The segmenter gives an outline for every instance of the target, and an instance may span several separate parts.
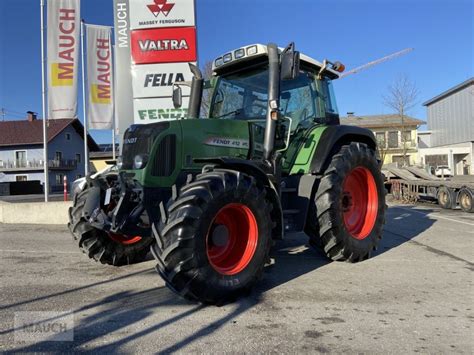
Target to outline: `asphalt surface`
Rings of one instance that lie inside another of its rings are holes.
[[[135,352],[193,352],[220,353],[224,352],[333,353],[473,353],[473,308],[474,216],[457,211],[440,210],[435,205],[418,206],[391,206],[388,212],[384,238],[377,253],[369,260],[356,264],[330,262],[319,252],[307,247],[305,235],[291,235],[274,249],[275,264],[267,267],[264,278],[250,297],[222,307],[206,307],[180,299],[168,290],[154,270],[152,260],[133,266],[116,268],[95,263],[79,252],[65,228],[56,226],[14,225],[0,225],[0,352],[15,351],[85,351],[130,353]],[[52,341],[20,342],[15,339],[14,314],[23,311],[70,311],[74,318],[74,341]]]

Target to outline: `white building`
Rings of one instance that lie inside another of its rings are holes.
[[[461,175],[474,174],[474,78],[471,78],[462,83],[425,102],[423,105],[427,107],[428,125],[428,132],[418,132],[419,160],[421,164],[433,166],[442,165],[448,165],[454,175]]]

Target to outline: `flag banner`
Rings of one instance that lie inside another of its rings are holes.
[[[114,73],[114,79],[115,113],[117,134],[123,134],[128,127],[134,123],[133,118],[133,99],[131,69],[130,41],[129,20],[129,4],[128,0],[114,0],[114,36],[115,40]]]
[[[86,46],[87,50],[87,76],[88,98],[88,105],[87,116],[90,129],[112,129],[113,125],[114,113],[112,59],[111,28],[106,26],[86,25],[87,42]]]
[[[48,103],[49,119],[66,118],[77,118],[77,83],[79,56],[80,37],[80,0],[49,0],[47,3],[47,47]]]

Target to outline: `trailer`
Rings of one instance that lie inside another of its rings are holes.
[[[434,176],[422,169],[417,167],[406,167],[402,168],[389,166],[383,168],[386,179],[386,184],[394,199],[407,203],[416,203],[421,200],[425,200],[436,201],[443,209],[455,209],[459,206],[462,211],[470,213],[474,213],[474,176],[460,180],[453,178],[447,179]]]

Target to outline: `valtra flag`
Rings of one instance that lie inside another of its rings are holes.
[[[87,74],[88,96],[88,108],[87,117],[90,129],[112,129],[114,116],[113,91],[112,60],[111,28],[106,26],[87,25],[87,46]]]
[[[77,118],[77,88],[80,35],[80,0],[49,0],[47,3],[47,48],[48,102],[49,113],[48,118],[52,119],[61,118]]]
[[[180,28],[161,28],[142,30],[135,30],[131,32],[131,46],[132,60],[134,64],[168,63],[179,62],[195,62],[197,57],[196,42],[196,32],[194,27],[182,27]]]

